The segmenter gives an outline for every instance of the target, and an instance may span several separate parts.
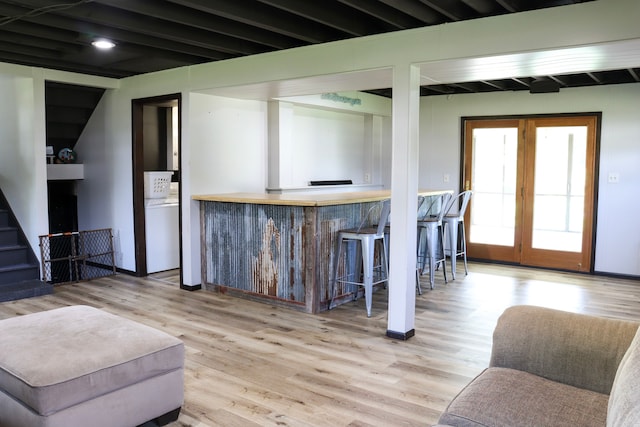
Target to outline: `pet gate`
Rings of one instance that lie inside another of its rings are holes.
[[[89,280],[116,274],[112,232],[110,228],[93,230],[53,234],[40,236],[40,242],[42,265],[42,281],[56,284],[74,281]]]

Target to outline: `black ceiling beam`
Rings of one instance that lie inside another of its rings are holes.
[[[447,86],[457,88],[459,88],[468,93],[474,93],[478,91],[476,89],[472,87],[472,82],[468,82],[466,83],[455,83],[447,84]]]
[[[419,1],[452,21],[458,21],[474,17],[474,12],[463,4],[456,1],[446,0],[421,0]]]
[[[218,0],[214,1],[208,0],[167,0],[174,3],[219,16],[241,23],[295,38],[303,42],[311,44],[321,43],[344,38],[344,34],[313,22],[302,23],[292,18],[291,14],[284,12],[254,1],[242,0]]]
[[[626,70],[632,77],[636,82],[640,82],[640,76],[636,71],[636,70],[632,68],[630,68]]]
[[[352,37],[359,37],[394,30],[388,24],[372,21],[358,11],[348,7],[338,2],[327,8],[327,0],[323,0],[323,2],[313,1],[287,0],[257,0],[262,3],[287,12],[307,20],[315,22],[342,32]]]
[[[529,88],[530,86],[530,84],[524,81],[523,78],[512,78],[510,79],[521,85],[525,87],[525,88]]]
[[[425,86],[421,87],[421,89],[443,95],[454,94],[455,92],[449,85],[445,85],[444,84],[440,85],[433,85]]]
[[[248,25],[240,25],[236,22],[214,15],[199,12],[195,13],[193,9],[164,1],[161,6],[156,2],[152,3],[144,0],[94,0],[99,3],[138,14],[204,30],[267,46],[276,49],[285,49],[299,46],[298,40]]]
[[[418,27],[422,25],[422,23],[411,16],[404,13],[399,10],[379,2],[370,0],[337,0],[342,3],[360,11],[381,21],[393,26],[399,30]]]
[[[56,21],[56,27],[50,27],[26,21],[22,19],[45,19],[45,16],[19,19],[0,26],[1,39],[3,47],[0,51],[0,60],[33,66],[50,68],[118,78],[174,67],[204,62],[211,59],[181,53],[121,43],[116,52],[98,52],[88,44],[92,39],[87,35],[85,39],[76,32],[67,29],[74,26],[66,18],[47,15],[46,19]],[[0,13],[6,16],[22,16],[30,10],[0,3]],[[131,68],[127,68],[134,64],[133,58],[143,57],[147,59],[142,67],[137,64]],[[157,58],[163,58],[161,63]]]
[[[590,77],[593,81],[599,84],[603,83],[602,82],[600,78],[593,73],[591,72],[589,72],[585,74]]]
[[[110,27],[106,25],[100,25],[83,22],[81,28],[77,28],[79,23],[73,18],[49,14],[36,17],[30,17],[15,21],[2,27],[7,30],[26,33],[40,37],[50,37],[63,41],[85,45],[89,43],[93,37],[103,37],[110,38],[118,42],[123,41],[133,46],[140,45],[140,49],[152,48],[210,60],[217,60],[228,59],[232,55],[215,50],[172,41],[129,31]],[[22,14],[29,9],[15,7],[0,3],[0,13],[10,17]],[[67,38],[66,34],[72,34],[74,39]],[[139,53],[144,54],[143,49]]]
[[[484,80],[480,82],[480,83],[484,84],[499,90],[502,91],[504,91],[508,89],[494,81],[490,81]]]
[[[53,31],[49,31],[39,32],[25,31],[23,25],[21,29],[0,27],[0,43],[10,43],[23,46],[26,50],[30,47],[47,49],[61,53],[67,51],[73,51],[80,52],[81,47],[74,43],[70,43],[55,35]],[[51,34],[51,38],[46,36]]]
[[[415,18],[424,23],[429,25],[433,25],[446,22],[446,19],[440,14],[429,8],[423,4],[414,0],[378,0],[381,2]]]
[[[67,62],[58,58],[54,59],[43,57],[37,58],[37,62],[34,61],[34,56],[27,56],[23,54],[16,54],[8,52],[3,52],[0,48],[0,57],[3,61],[26,66],[41,67],[64,71],[76,72],[91,75],[96,75],[105,77],[118,78],[128,77],[132,73],[113,70],[107,70],[102,67],[95,67],[82,64]]]
[[[46,23],[56,16],[73,18],[73,28],[67,28],[82,32],[84,24],[96,24],[135,32],[141,34],[150,35],[163,40],[171,40],[238,56],[255,54],[264,52],[267,47],[229,37],[201,30],[198,30],[120,10],[93,2],[79,5],[75,7],[37,16],[28,20]],[[49,0],[25,0],[21,2],[35,8],[41,8],[51,4]]]
[[[462,0],[462,2],[469,6],[482,16],[491,16],[501,14],[506,11],[497,1],[493,0]]]
[[[495,1],[499,4],[509,12],[512,13],[518,12],[519,10],[513,3],[511,0],[497,0]]]
[[[88,35],[83,36],[74,31],[66,31],[62,29],[53,28],[31,23],[17,21],[9,25],[0,27],[0,33],[4,33],[3,40],[24,44],[58,49],[62,53],[68,54],[79,53],[86,49],[94,50],[89,45],[93,38]],[[199,50],[197,56],[188,52],[195,49],[184,49],[166,50],[164,44],[162,49],[151,46],[139,46],[135,41],[140,41],[139,37],[132,43],[128,43],[129,37],[113,37],[119,41],[126,40],[118,49],[132,54],[150,56],[163,56],[183,62],[201,62],[214,59],[227,59],[229,55],[220,53],[213,57],[211,51]],[[107,32],[97,32],[96,34],[104,34],[108,37],[114,35]]]
[[[47,58],[56,60],[63,59],[60,51],[50,45],[46,47],[42,47],[31,45],[18,44],[10,42],[4,40],[0,40],[0,52],[4,52],[8,53],[21,55],[25,57],[30,57]]]
[[[565,87],[569,86],[558,76],[549,75],[548,78],[552,79],[553,80],[559,84],[564,87]]]

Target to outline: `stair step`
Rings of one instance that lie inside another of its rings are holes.
[[[17,228],[13,227],[0,227],[0,246],[7,246],[16,245],[18,242],[18,232]]]
[[[39,280],[39,267],[37,264],[29,263],[22,263],[15,265],[0,267],[0,286],[17,282],[21,282],[29,280]]]
[[[18,264],[24,264],[28,263],[29,259],[28,260],[29,252],[28,247],[23,245],[10,245],[6,246],[0,246],[0,267],[5,267]]]
[[[3,228],[8,227],[9,223],[9,214],[8,210],[4,209],[0,209],[0,228]]]
[[[22,281],[0,285],[0,302],[12,301],[20,299],[46,295],[53,293],[53,285],[37,280],[28,280]]]

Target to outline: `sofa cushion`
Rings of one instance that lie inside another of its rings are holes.
[[[439,424],[464,427],[517,426],[580,426],[605,426],[608,399],[607,395],[555,382],[526,372],[505,368],[488,368],[464,388],[449,405],[440,418]]]
[[[0,321],[0,389],[38,414],[45,416],[147,379],[184,369],[184,345],[180,340],[159,330],[86,306],[73,306],[11,318]]]
[[[639,330],[622,360],[617,371],[611,393],[608,407],[607,424],[608,427],[635,427],[640,426],[640,383],[638,379],[640,378],[640,330]]]
[[[494,331],[490,366],[522,370],[555,381],[609,395],[619,365],[638,329],[639,323],[566,312],[542,307],[526,306],[513,306],[504,311]]]

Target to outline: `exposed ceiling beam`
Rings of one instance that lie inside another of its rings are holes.
[[[462,2],[469,6],[483,16],[499,14],[505,12],[504,8],[501,7],[497,1],[491,0],[462,0]]]
[[[589,72],[585,74],[587,75],[594,81],[599,84],[603,83],[602,82],[602,80],[597,76],[593,73]]]
[[[291,14],[281,11],[275,10],[267,5],[247,0],[218,0],[214,1],[208,0],[167,0],[173,3],[179,4],[245,24],[250,25],[280,34],[295,38],[307,43],[320,43],[343,38],[345,34],[338,34],[334,31],[314,22],[301,23],[291,17]]]
[[[565,87],[569,86],[558,76],[548,75],[550,76],[546,76],[551,79],[557,83],[564,87]]]
[[[521,85],[527,88],[531,87],[530,86],[530,84],[526,82],[521,78],[513,78],[510,80],[512,80]]]
[[[472,14],[473,11],[464,5],[464,3],[454,2],[447,0],[419,0],[424,4],[452,21],[458,21],[469,18]]]
[[[409,15],[402,12],[395,8],[389,6],[377,1],[365,0],[337,0],[342,3],[360,11],[381,21],[391,25],[398,29],[414,28],[422,25],[422,22],[421,22]]]
[[[423,4],[414,0],[378,0],[391,7],[393,7],[413,17],[426,24],[432,25],[445,22],[446,21],[442,15],[427,7]]]
[[[519,10],[514,6],[512,1],[510,0],[496,0],[496,2],[506,9],[509,12],[514,13]]]
[[[193,9],[167,2],[161,9],[154,3],[142,0],[97,0],[98,2],[112,7],[141,15],[224,35],[266,46],[276,49],[285,49],[299,46],[298,40],[249,25],[241,25],[231,20],[214,15],[203,13],[193,13]]]
[[[502,85],[498,84],[497,82],[487,81],[481,81],[482,84],[490,86],[494,88],[503,91],[507,89]]]
[[[394,29],[387,24],[382,22],[374,28],[368,27],[367,22],[359,12],[338,2],[332,8],[327,8],[325,2],[292,0],[257,0],[263,3],[305,19],[316,22],[354,37],[362,36],[373,33],[390,31]]]

